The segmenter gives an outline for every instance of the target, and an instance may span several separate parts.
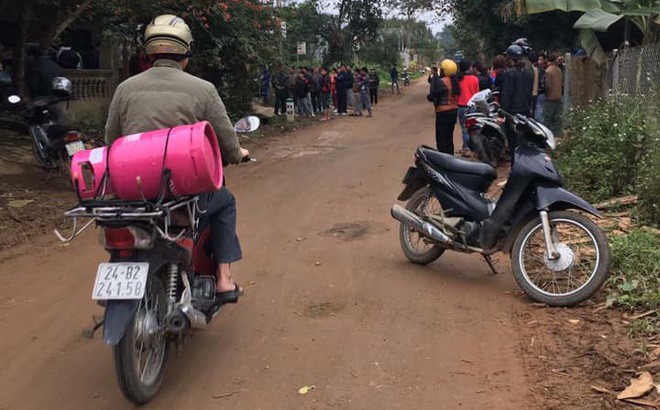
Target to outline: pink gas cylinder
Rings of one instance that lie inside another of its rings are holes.
[[[223,171],[220,151],[214,130],[207,121],[125,136],[118,139],[111,145],[108,162],[112,190],[120,199],[135,200],[143,198],[154,199],[160,195],[163,170],[167,169],[171,171],[169,190],[173,196],[194,195],[219,189],[222,185]]]
[[[110,184],[105,181],[105,187],[100,189],[101,184],[104,183],[104,174],[106,171],[107,147],[94,148],[96,149],[80,151],[73,155],[71,161],[71,170],[70,175],[74,189],[77,189],[78,194],[81,199],[92,199],[97,194],[101,195],[113,193]]]

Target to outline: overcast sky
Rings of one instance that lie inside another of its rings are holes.
[[[451,17],[438,18],[436,14],[432,12],[428,12],[422,14],[419,19],[420,20],[426,22],[429,27],[433,32],[435,34],[442,31],[444,27],[451,23]]]
[[[429,27],[433,32],[435,34],[439,32],[451,22],[451,17],[446,17],[441,19],[433,12],[426,12],[419,16],[418,20],[426,22]],[[335,0],[322,0],[318,3],[325,4],[329,4],[331,7],[320,7],[320,11],[335,14],[337,13]],[[387,18],[398,17],[398,13],[393,10],[385,10],[384,17]],[[298,3],[302,3],[306,0],[283,0],[283,4]]]

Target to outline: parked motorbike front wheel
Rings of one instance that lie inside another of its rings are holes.
[[[58,168],[58,164],[56,160],[49,156],[38,148],[33,140],[32,145],[32,150],[36,160],[39,166],[45,170],[48,171],[56,170]]]
[[[164,320],[167,308],[167,303],[163,287],[159,279],[150,276],[144,296],[133,319],[124,336],[114,350],[116,374],[121,389],[126,398],[136,404],[143,404],[148,402],[157,394],[164,377],[164,370],[167,357],[168,345],[164,328]]]
[[[442,254],[446,250],[439,245],[405,224],[401,223],[400,228],[400,241],[403,252],[410,261],[417,264],[425,265],[437,260]],[[417,191],[410,199],[407,203],[405,208],[415,214],[420,216],[426,213],[439,213],[442,209],[441,205],[428,186]]]
[[[610,250],[606,236],[596,224],[586,217],[578,213],[566,211],[549,212],[549,222],[552,240],[559,257],[555,259],[548,258],[540,216],[535,218],[524,226],[515,240],[511,255],[513,272],[516,282],[528,296],[536,301],[552,306],[568,307],[578,304],[593,296],[601,287],[609,276],[610,258]]]

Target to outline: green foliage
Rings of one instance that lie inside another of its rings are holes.
[[[466,58],[475,59],[479,58],[489,60],[496,55],[502,53],[511,42],[520,37],[527,37],[535,50],[562,49],[573,49],[577,39],[577,33],[571,28],[577,18],[576,15],[559,12],[551,12],[543,15],[521,16],[516,16],[511,7],[511,2],[507,0],[449,0],[452,9],[453,23],[448,29],[458,43]]]
[[[602,62],[605,56],[603,50],[596,38],[595,32],[606,32],[618,21],[622,19],[633,25],[642,33],[645,43],[651,43],[657,40],[658,23],[657,19],[660,13],[660,7],[657,0],[567,0],[515,0],[520,12],[533,13],[541,13],[553,10],[559,10],[567,12],[576,11],[582,13],[579,19],[575,22],[573,27],[583,31],[582,45],[595,60]],[[626,37],[626,41],[632,40]],[[624,31],[623,26],[619,26]]]
[[[646,124],[650,138],[643,156],[639,161],[637,181],[637,189],[640,199],[637,210],[639,219],[644,222],[652,226],[660,227],[660,118],[657,114],[657,111],[660,107],[660,93],[655,93],[654,97],[647,100],[645,105],[647,113]]]
[[[612,262],[612,270],[613,274],[608,283],[610,293],[608,297],[608,305],[615,305],[627,309],[651,310],[660,308],[660,234],[639,230],[633,230],[629,235],[621,236],[615,236],[611,237]],[[646,316],[643,321],[635,324],[634,332],[649,334],[660,329],[660,313],[656,312],[655,315]]]
[[[251,110],[250,102],[257,89],[257,78],[262,67],[280,64],[278,49],[280,38],[279,32],[279,20],[275,18],[272,8],[262,5],[256,0],[232,0],[222,1],[200,0],[189,1],[177,0],[157,0],[146,2],[141,1],[109,0],[101,3],[96,3],[85,18],[101,25],[106,41],[125,44],[139,51],[139,38],[144,27],[137,28],[139,24],[144,25],[156,15],[168,13],[179,15],[187,22],[193,33],[193,55],[188,71],[213,83],[217,88],[231,116],[237,117]]]
[[[616,100],[598,101],[587,107],[573,110],[566,117],[568,137],[562,141],[557,152],[557,164],[564,177],[566,183],[573,189],[591,201],[600,201],[613,197],[633,193],[637,170],[637,161],[641,154],[641,149],[647,137],[641,112],[632,99],[623,97]]]
[[[638,217],[641,221],[657,226],[660,221],[657,199],[660,195],[660,140],[657,120],[654,113],[658,106],[656,94],[635,97],[621,96],[605,101],[598,101],[587,107],[574,109],[565,117],[567,136],[561,143],[556,153],[557,165],[569,187],[592,202],[596,202],[618,196],[639,193],[640,197]]]

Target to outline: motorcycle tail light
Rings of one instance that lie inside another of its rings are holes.
[[[154,242],[154,238],[151,233],[141,229],[133,227],[113,228],[106,227],[100,232],[99,241],[104,248],[108,250],[121,250],[144,249],[152,249]]]
[[[477,123],[476,119],[472,118],[466,118],[465,121],[465,127],[469,129],[477,125]]]
[[[68,143],[73,142],[75,142],[81,140],[81,133],[77,131],[68,131],[64,138],[64,141]]]

